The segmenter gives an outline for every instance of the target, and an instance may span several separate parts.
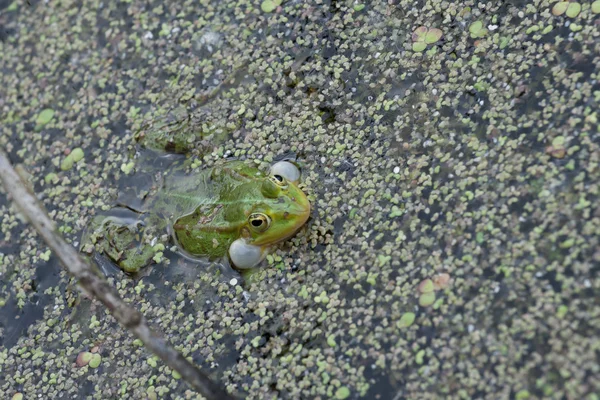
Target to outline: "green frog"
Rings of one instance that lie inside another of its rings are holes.
[[[84,237],[82,250],[90,254],[94,249],[106,255],[127,273],[135,273],[148,264],[165,248],[161,245],[152,245],[153,240],[146,244],[139,243],[140,228],[149,229],[145,236],[158,235],[166,229],[179,249],[186,256],[213,259],[227,258],[237,269],[253,268],[265,257],[270,247],[294,235],[308,220],[311,208],[307,197],[298,186],[300,174],[298,168],[290,161],[281,161],[273,165],[269,174],[241,161],[231,161],[191,175],[168,177],[160,188],[145,203],[142,210],[134,210],[144,218],[134,220],[112,216],[98,216],[93,221]]]
[[[242,161],[229,161],[195,173],[187,174],[181,172],[181,165],[164,174],[161,167],[153,172],[161,178],[139,206],[126,205],[108,215],[99,215],[92,220],[84,233],[81,249],[83,253],[90,255],[96,253],[106,256],[126,272],[135,273],[148,264],[161,261],[166,244],[170,237],[180,253],[189,258],[229,261],[236,269],[249,269],[258,265],[272,246],[294,235],[308,220],[311,208],[309,201],[299,186],[300,172],[297,166],[289,161],[280,161],[271,166],[269,173],[264,173],[253,165]],[[138,145],[151,150],[149,159],[161,158],[155,151],[161,148],[170,153],[186,153],[190,145],[196,151],[210,141],[193,130],[194,125],[184,110],[176,110],[173,122],[160,120],[150,129],[144,129],[136,137]]]

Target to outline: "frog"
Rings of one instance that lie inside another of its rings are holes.
[[[239,270],[254,268],[263,260],[272,247],[294,235],[309,219],[311,208],[308,198],[299,186],[299,170],[291,161],[281,161],[273,164],[268,174],[242,161],[227,161],[199,172],[180,176],[166,177],[161,187],[145,201],[141,210],[132,210],[143,217],[135,220],[113,216],[98,216],[92,223],[84,241],[89,245],[81,248],[89,254],[94,250],[102,252],[125,272],[133,274],[156,259],[157,250],[163,250],[162,246],[140,245],[136,239],[142,230],[150,225],[151,231],[158,234],[165,230],[181,254],[193,259],[223,260]]]
[[[300,186],[300,170],[294,160],[284,159],[273,164],[268,172],[261,170],[253,160],[229,160],[218,162],[210,167],[189,172],[189,168],[175,167],[154,174],[152,188],[143,197],[141,205],[120,204],[108,214],[94,217],[84,232],[80,251],[91,257],[95,252],[107,258],[126,273],[135,274],[147,265],[161,260],[166,243],[172,243],[180,255],[193,260],[219,260],[238,270],[252,269],[258,265],[277,244],[290,238],[308,221],[311,211],[310,202]],[[188,136],[200,137],[188,128],[192,125],[184,112],[177,112],[175,122],[155,123],[155,129],[135,136],[145,140],[143,148],[150,149],[149,158],[159,158],[164,154],[186,152],[185,145],[195,144]],[[155,152],[161,146],[166,147],[163,154]],[[148,138],[154,139],[149,145]]]

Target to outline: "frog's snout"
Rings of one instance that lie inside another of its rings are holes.
[[[300,190],[298,190],[294,197],[292,197],[286,214],[295,216],[298,222],[298,227],[302,226],[309,219],[311,210],[311,206],[309,201],[305,194]]]
[[[302,221],[300,225],[302,225],[306,223],[310,216],[311,210],[311,206],[309,201],[307,197],[303,194],[303,198],[304,202],[302,203],[301,204],[302,209],[300,213],[300,216]]]
[[[289,190],[286,196],[281,196],[270,205],[268,212],[272,222],[272,227],[265,232],[260,234],[256,234],[253,238],[253,245],[261,246],[268,245],[282,241],[292,236],[306,223],[310,216],[311,208],[310,202],[304,193],[294,185],[290,185]]]

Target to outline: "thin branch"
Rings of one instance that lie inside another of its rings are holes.
[[[71,275],[77,279],[82,288],[105,305],[120,324],[130,331],[144,343],[146,347],[159,357],[171,368],[177,371],[188,384],[209,400],[234,400],[231,396],[187,360],[166,341],[163,335],[150,329],[145,318],[140,312],[126,304],[112,287],[101,277],[94,273],[93,269],[81,256],[76,249],[66,242],[58,232],[53,221],[49,218],[46,212],[35,196],[31,194],[11,165],[5,153],[0,150],[0,177],[6,190],[14,202],[30,222],[49,247],[59,258],[63,266]]]

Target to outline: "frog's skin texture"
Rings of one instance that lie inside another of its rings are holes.
[[[294,235],[309,218],[311,204],[295,182],[289,181],[276,168],[272,174],[267,174],[240,161],[233,161],[190,175],[166,177],[163,185],[155,195],[147,201],[143,211],[143,225],[154,235],[168,232],[182,251],[188,255],[207,258],[212,260],[229,256],[233,264],[239,268],[252,268],[261,261],[269,247]],[[138,224],[121,221],[113,216],[93,220],[87,242],[94,244],[96,249],[111,259],[127,272],[137,272],[163,249],[137,243],[141,238]],[[291,174],[293,180],[297,175]]]

